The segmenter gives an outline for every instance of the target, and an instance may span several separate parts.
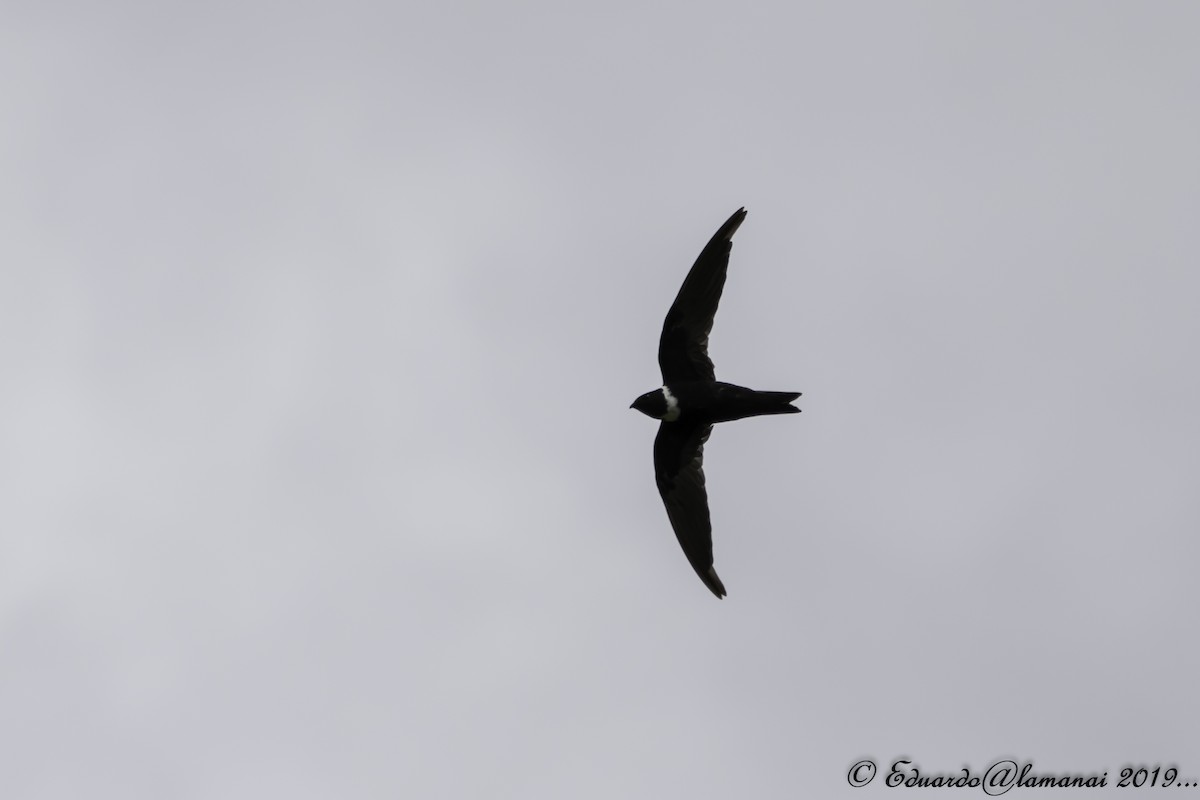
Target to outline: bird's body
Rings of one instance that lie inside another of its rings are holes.
[[[639,396],[630,407],[661,421],[654,447],[655,479],[678,541],[699,577],[718,598],[727,594],[713,567],[711,527],[703,469],[703,447],[715,424],[753,416],[798,413],[800,410],[789,404],[801,395],[797,392],[763,392],[715,380],[714,368],[707,354],[708,338],[725,280],[732,236],[746,216],[745,209],[739,209],[714,235],[695,262],[665,319],[658,352],[664,386]]]
[[[716,381],[685,381],[672,383],[647,394],[661,396],[667,409],[666,415],[646,412],[638,403],[643,399],[638,399],[632,407],[667,423],[691,423],[698,422],[710,424],[733,421],[753,416],[786,413],[798,413],[799,409],[788,404],[799,397],[800,393],[759,391],[728,383]]]

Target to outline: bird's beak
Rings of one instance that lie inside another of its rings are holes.
[[[634,403],[630,403],[632,404],[628,407],[631,409],[635,408],[634,407]]]

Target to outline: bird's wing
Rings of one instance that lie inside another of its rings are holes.
[[[703,468],[703,446],[712,431],[712,424],[692,425],[680,422],[662,422],[655,441],[654,454],[656,481],[669,518],[679,543],[698,576],[719,599],[727,593],[713,566],[711,526]]]
[[[707,351],[708,339],[725,281],[731,246],[731,239],[746,216],[746,211],[743,207],[733,214],[710,239],[690,270],[665,319],[659,345],[659,361],[664,383],[694,380],[715,380],[714,368]]]

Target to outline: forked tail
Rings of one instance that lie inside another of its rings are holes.
[[[758,415],[793,413],[800,413],[801,409],[795,407],[790,404],[799,398],[802,393],[796,392],[785,392],[761,391],[756,393],[759,404]]]

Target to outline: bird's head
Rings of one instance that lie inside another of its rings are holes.
[[[629,406],[652,418],[660,420],[667,416],[669,408],[667,400],[662,390],[658,389],[646,393],[640,396]]]

